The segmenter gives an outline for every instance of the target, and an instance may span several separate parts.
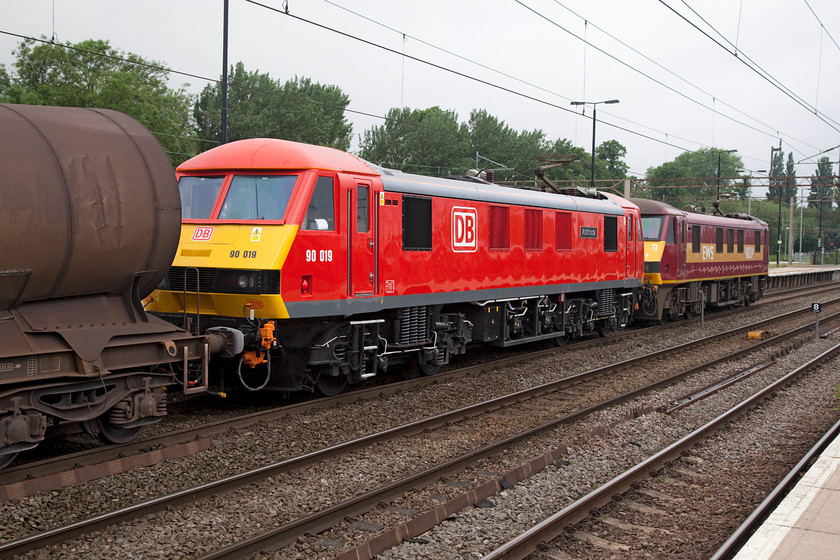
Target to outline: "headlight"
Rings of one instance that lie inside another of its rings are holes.
[[[280,294],[281,270],[255,270],[203,268],[199,270],[200,276],[199,288],[201,292],[259,294]],[[184,291],[184,267],[172,267],[167,277],[159,288],[177,291]],[[196,275],[194,269],[188,269],[186,292],[196,292]]]
[[[219,293],[231,293],[264,294],[280,293],[280,270],[244,270],[216,269],[211,291]]]

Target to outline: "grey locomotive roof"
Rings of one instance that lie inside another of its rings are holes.
[[[763,226],[768,224],[756,217],[745,214],[730,214],[722,215],[710,214],[689,210],[680,210],[666,203],[649,199],[631,198],[630,201],[638,206],[641,212],[642,216],[651,215],[672,215],[685,216],[695,221],[699,220],[709,224],[718,225],[725,227],[744,226],[743,222],[751,222]],[[733,223],[737,220],[740,223]]]
[[[616,202],[607,198],[601,199],[575,196],[499,186],[492,183],[466,181],[409,174],[368,164],[380,173],[385,191],[428,196],[493,203],[510,204],[564,210],[608,214],[623,215],[623,208]]]

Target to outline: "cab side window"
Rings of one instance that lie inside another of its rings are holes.
[[[335,226],[334,179],[331,177],[321,176],[318,179],[314,188],[306,214],[301,229],[308,230],[335,231]]]
[[[677,226],[676,218],[671,218],[668,222],[668,227],[666,235],[666,244],[675,244],[675,234]]]

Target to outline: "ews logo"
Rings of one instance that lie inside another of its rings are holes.
[[[453,251],[458,252],[475,252],[477,249],[477,212],[475,208],[459,207],[453,207],[452,212],[452,243]]]

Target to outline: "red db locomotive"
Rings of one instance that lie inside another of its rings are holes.
[[[394,364],[412,363],[428,375],[475,342],[506,346],[550,338],[558,342],[593,330],[605,335],[628,324],[643,281],[643,251],[640,214],[636,205],[616,196],[578,191],[562,194],[507,188],[473,177],[433,178],[380,168],[339,150],[274,139],[251,139],[223,145],[190,159],[177,169],[182,205],[182,231],[172,268],[147,309],[188,328],[229,327],[242,331],[246,349],[233,359],[215,360],[215,384],[253,389],[312,390],[333,395],[351,384],[376,376]]]

